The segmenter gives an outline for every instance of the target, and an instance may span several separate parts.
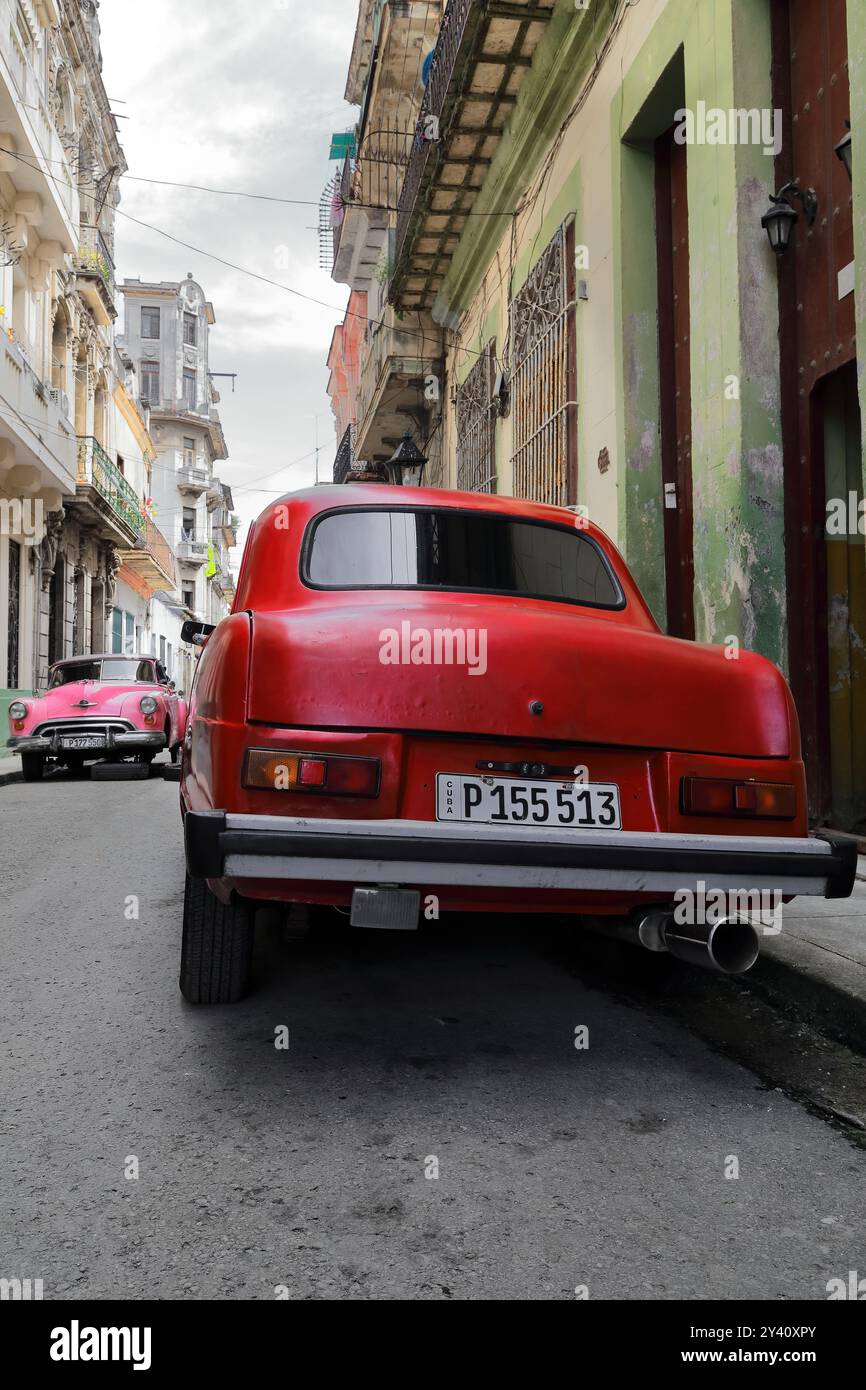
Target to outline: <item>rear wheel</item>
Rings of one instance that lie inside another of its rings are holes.
[[[236,899],[225,905],[211,893],[204,879],[194,878],[187,874],[185,883],[180,988],[185,999],[192,1004],[220,1004],[236,1002],[246,994],[249,986],[254,930],[254,918],[250,905]]]
[[[21,756],[23,781],[30,782],[42,780],[45,760],[42,754],[34,752],[23,752]]]

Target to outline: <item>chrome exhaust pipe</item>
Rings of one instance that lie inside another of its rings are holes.
[[[688,963],[731,975],[745,973],[753,966],[759,955],[759,937],[750,921],[735,917],[723,917],[714,923],[690,926],[677,924],[670,911],[658,909],[637,914],[625,919],[589,918],[586,925],[599,934],[639,945],[653,952],[667,952]]]
[[[668,918],[662,930],[665,945],[672,955],[689,963],[731,975],[746,973],[755,963],[759,954],[759,937],[750,921],[734,917],[723,917],[711,925],[682,926]]]

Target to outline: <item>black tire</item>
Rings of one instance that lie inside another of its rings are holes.
[[[185,883],[181,963],[179,983],[182,996],[193,1005],[236,1003],[248,992],[254,936],[254,915],[249,904],[235,899],[228,905],[221,902],[210,892],[204,879],[193,878],[187,873]]]
[[[41,780],[43,776],[45,760],[42,754],[35,752],[22,752],[21,757],[23,781],[32,782]]]

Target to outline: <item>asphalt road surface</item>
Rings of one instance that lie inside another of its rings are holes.
[[[406,934],[336,929],[293,942],[265,929],[257,946],[258,989],[238,1006],[198,1010],[177,992],[183,867],[176,783],[92,783],[60,773],[40,784],[0,787],[2,1110],[0,1209],[0,1278],[43,1278],[44,1298],[675,1299],[827,1299],[826,1283],[864,1265],[864,1151],[761,1077],[712,1049],[673,1015],[627,1001],[616,973],[582,978],[580,943],[560,926],[539,919],[459,918]],[[579,1028],[588,1028],[588,1047],[574,1047]],[[274,1044],[288,1028],[288,1049]]]

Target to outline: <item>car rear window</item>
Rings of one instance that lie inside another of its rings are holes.
[[[303,578],[310,587],[330,589],[419,588],[521,595],[610,609],[624,607],[624,595],[598,543],[575,528],[512,518],[498,514],[448,509],[358,508],[325,514],[312,523],[305,548]]]

